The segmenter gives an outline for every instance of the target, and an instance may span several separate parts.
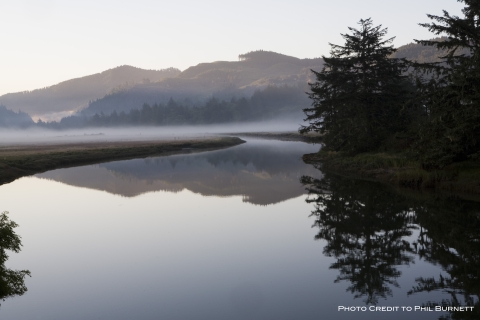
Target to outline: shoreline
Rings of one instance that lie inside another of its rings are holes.
[[[321,135],[309,133],[310,134],[301,134],[296,131],[274,132],[264,131],[266,132],[249,132],[227,133],[221,135],[236,136],[240,136],[266,139],[284,141],[297,141],[315,144],[321,142]]]
[[[305,163],[313,165],[321,170],[330,172],[355,179],[360,179],[374,181],[403,189],[414,190],[423,190],[429,192],[449,193],[463,198],[476,199],[473,201],[480,201],[480,164],[470,161],[454,164],[446,167],[441,170],[429,171],[422,169],[418,163],[401,154],[373,153],[361,154],[354,156],[347,156],[334,152],[319,151],[321,152],[310,154],[305,154],[302,158]]]
[[[55,144],[21,145],[0,147],[0,186],[22,177],[57,169],[121,160],[125,160],[155,156],[165,156],[175,154],[209,151],[235,146],[246,142],[237,137],[212,137],[201,139],[168,140],[154,141],[128,141],[106,142],[95,142]]]

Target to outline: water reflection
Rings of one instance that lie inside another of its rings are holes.
[[[273,204],[303,195],[305,191],[297,181],[302,175],[319,176],[319,172],[310,166],[306,166],[300,158],[302,154],[315,151],[319,147],[304,143],[257,140],[249,140],[246,144],[222,150],[194,154],[111,162],[98,165],[56,170],[37,175],[37,177],[49,179],[72,185],[105,191],[127,197],[133,197],[147,192],[156,191],[178,192],[184,189],[207,196],[227,196],[242,195],[245,202],[262,205]]]
[[[105,319],[230,319],[393,319],[478,318],[479,270],[479,208],[477,204],[450,198],[436,198],[400,193],[374,184],[321,173],[313,167],[302,163],[301,156],[309,146],[304,144],[279,144],[270,141],[248,143],[238,147],[207,153],[107,163],[101,165],[61,170],[43,174],[44,178],[132,197],[144,192],[159,190],[174,192],[187,188],[198,193],[153,193],[132,199],[68,186],[43,179],[25,178],[0,187],[4,206],[19,214],[15,218],[22,226],[23,241],[29,248],[6,263],[15,263],[18,256],[36,271],[29,294],[2,306],[2,319],[51,319],[92,319],[92,314]],[[447,312],[343,313],[336,311],[339,305],[356,306],[364,303],[395,306],[442,305],[475,305],[474,313]],[[269,206],[253,206],[237,198],[202,197],[198,195],[242,195],[250,203],[265,204],[295,196],[292,200]],[[311,211],[316,226],[311,230],[308,215]],[[304,195],[308,192],[309,203],[304,203]]]
[[[407,265],[413,262],[413,250],[411,244],[404,238],[411,235],[414,228],[414,217],[409,209],[404,198],[400,196],[393,196],[383,189],[372,189],[363,181],[353,180],[327,175],[321,180],[308,177],[302,177],[302,183],[306,185],[310,196],[307,202],[314,203],[315,210],[311,213],[316,219],[314,225],[320,229],[315,239],[325,239],[328,243],[324,249],[325,255],[334,257],[338,260],[329,267],[340,271],[335,282],[348,281],[352,284],[347,288],[356,298],[365,297],[365,304],[377,304],[380,298],[386,298],[392,295],[391,287],[398,287],[397,279],[401,276],[401,272],[396,267],[400,265]]]
[[[480,292],[480,204],[472,201],[464,201],[451,197],[443,198],[437,197],[432,200],[424,201],[416,210],[419,224],[421,225],[421,231],[417,243],[419,256],[434,264],[441,266],[447,275],[419,277],[416,284],[409,292],[410,295],[421,292],[441,291],[448,294],[450,298],[439,301],[430,301],[424,304],[431,307],[441,306],[445,308],[463,306],[474,306],[473,312],[451,312],[441,319],[480,319],[480,306],[479,302]]]
[[[350,179],[327,173],[321,180],[306,176],[301,178],[301,182],[306,186],[309,196],[306,201],[315,205],[311,215],[315,217],[314,225],[320,229],[315,239],[323,239],[328,242],[323,251],[326,256],[335,257],[336,261],[329,268],[340,270],[335,282],[350,281],[348,289],[356,298],[363,297],[366,304],[377,304],[380,298],[386,299],[392,295],[392,287],[398,287],[397,279],[402,275],[397,266],[411,264],[416,259],[422,259],[440,267],[445,274],[419,276],[407,294],[412,295],[422,292],[441,292],[451,297],[438,301],[428,301],[423,304],[433,309],[437,306],[442,306],[446,312],[439,319],[480,319],[479,297],[480,293],[480,204],[451,197],[443,197],[430,195],[413,197],[395,192],[370,182]],[[453,311],[447,307],[474,306],[473,312]]]
[[[14,296],[22,296],[27,290],[24,280],[26,276],[30,276],[30,271],[26,270],[12,270],[7,268],[5,264],[9,257],[5,251],[8,250],[18,253],[21,249],[22,246],[20,237],[16,234],[14,230],[18,225],[8,218],[8,212],[2,212],[0,215],[0,299],[4,300]]]

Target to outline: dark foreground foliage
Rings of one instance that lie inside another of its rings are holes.
[[[451,163],[471,159],[479,160],[480,152],[480,26],[478,22],[480,18],[480,6],[477,1],[467,0],[460,0],[467,6],[462,10],[464,17],[451,16],[446,10],[443,16],[427,15],[434,22],[421,24],[437,35],[448,35],[444,41],[419,41],[422,45],[431,46],[446,52],[440,63],[424,64],[416,65],[417,70],[431,76],[422,78],[419,87],[426,110],[426,120],[418,132],[418,141],[415,145],[418,157],[426,168],[441,168]]]
[[[336,151],[351,156],[366,152],[383,152],[400,153],[419,163],[421,168],[429,171],[442,170],[453,164],[468,161],[476,164],[480,159],[480,41],[480,6],[476,0],[458,0],[465,4],[462,17],[453,16],[444,10],[443,16],[427,15],[434,22],[419,24],[441,38],[416,41],[421,45],[432,48],[442,54],[437,61],[420,63],[391,58],[396,50],[389,44],[393,38],[384,40],[387,31],[380,26],[374,27],[370,19],[360,21],[360,29],[349,28],[352,34],[344,34],[345,45],[332,45],[331,57],[325,57],[325,65],[321,72],[316,72],[317,82],[310,84],[312,107],[304,110],[310,125],[300,128],[301,132],[315,131],[324,133],[325,151]]]
[[[8,259],[7,250],[19,253],[22,245],[20,236],[17,235],[14,230],[18,225],[13,221],[8,218],[8,212],[2,212],[0,215],[0,297],[3,301],[7,298],[24,294],[27,290],[24,280],[26,276],[30,276],[30,271],[26,270],[12,270],[7,268],[5,264]]]

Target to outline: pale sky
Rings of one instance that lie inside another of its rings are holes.
[[[433,37],[427,30],[418,26],[419,22],[430,22],[425,13],[441,15],[442,8],[453,14],[460,15],[461,4],[454,0],[273,0],[245,0],[241,1],[219,0],[194,0],[158,1],[146,0],[127,1],[117,0],[0,0],[0,94],[34,89],[52,85],[65,80],[96,73],[125,64],[147,69],[159,69],[173,67],[183,70],[198,63],[222,60],[237,61],[239,54],[260,49],[281,53],[301,58],[312,58],[329,54],[328,42],[342,44],[340,33],[348,32],[347,26],[356,27],[359,20],[371,17],[375,25],[380,24],[389,29],[389,36],[396,36],[395,46],[411,43],[413,39],[425,39]]]

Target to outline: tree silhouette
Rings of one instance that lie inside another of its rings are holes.
[[[395,267],[401,265],[407,265],[413,262],[413,247],[404,238],[410,236],[415,228],[413,215],[405,201],[404,197],[393,194],[382,188],[372,188],[370,184],[363,181],[351,180],[328,174],[321,180],[303,176],[300,181],[308,188],[309,196],[306,201],[315,205],[315,210],[310,214],[316,218],[314,225],[320,229],[315,239],[323,239],[328,242],[323,251],[325,255],[338,259],[330,268],[339,270],[340,274],[334,282],[347,281],[351,283],[347,290],[354,294],[354,298],[365,297],[365,304],[377,304],[380,298],[385,298],[392,295],[391,287],[398,287],[397,279],[402,273]]]
[[[420,24],[436,35],[443,35],[441,39],[417,41],[423,45],[433,47],[445,53],[440,63],[422,64],[416,65],[417,70],[427,72],[427,76],[419,81],[428,120],[421,128],[418,134],[419,142],[415,149],[425,168],[441,168],[453,162],[461,161],[470,158],[478,159],[480,152],[480,9],[478,0],[457,0],[464,3],[463,17],[452,16],[445,10],[443,16],[427,15],[433,22]]]
[[[400,59],[391,58],[392,54],[396,51],[391,44],[394,38],[384,39],[388,29],[373,25],[371,18],[359,21],[360,29],[349,28],[352,34],[341,34],[345,41],[344,46],[331,44],[331,57],[323,57],[325,63],[321,72],[313,71],[318,81],[309,85],[312,92],[308,95],[312,101],[312,107],[304,109],[306,119],[310,124],[301,128],[300,132],[306,132],[313,131],[323,133],[326,147],[331,150],[348,152],[353,154],[373,150],[379,147],[382,142],[394,133],[402,129],[407,121],[402,117],[401,109],[408,96],[408,91],[403,73],[407,67],[406,63]]]
[[[8,212],[2,212],[0,215],[0,297],[3,301],[7,298],[19,295],[20,296],[24,294],[27,290],[24,282],[25,276],[30,276],[30,271],[26,270],[13,270],[6,268],[5,264],[8,259],[8,256],[5,250],[9,250],[17,253],[20,252],[22,246],[20,237],[13,231],[18,225],[14,222],[8,219]]]
[[[450,295],[450,299],[445,299],[440,302],[428,302],[427,306],[474,306],[473,312],[452,312],[440,319],[480,319],[480,305],[479,301],[480,291],[480,204],[470,201],[463,201],[451,198],[438,198],[425,204],[420,208],[416,208],[418,220],[422,227],[418,240],[414,245],[418,254],[427,261],[441,266],[447,274],[436,277],[421,277],[416,279],[417,285],[409,291],[409,295],[421,292],[441,291]]]

